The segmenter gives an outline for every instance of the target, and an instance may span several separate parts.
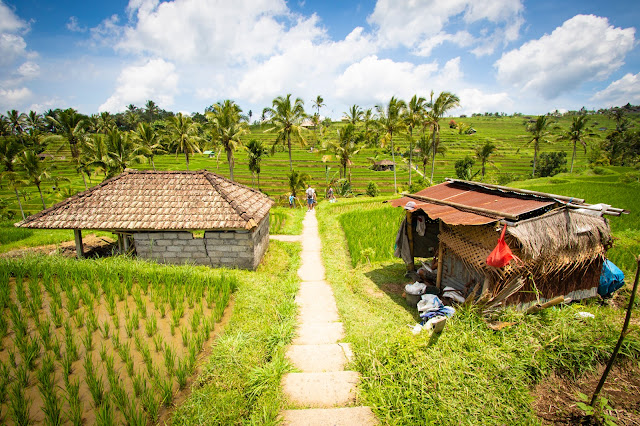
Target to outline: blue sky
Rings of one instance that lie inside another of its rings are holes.
[[[635,26],[640,20],[640,7],[636,1],[400,0],[355,1],[207,0],[54,1],[32,0],[0,0],[0,112],[15,108],[23,111],[73,107],[86,114],[121,111],[130,103],[141,106],[149,99],[172,111],[195,112],[223,99],[232,99],[256,116],[275,97],[289,93],[304,100],[308,110],[317,95],[323,96],[326,106],[320,113],[336,119],[354,103],[366,108],[383,103],[393,96],[409,99],[414,93],[428,98],[430,92],[452,91],[461,98],[461,106],[454,114],[490,111],[536,114],[550,111],[605,107],[640,102],[640,50]]]

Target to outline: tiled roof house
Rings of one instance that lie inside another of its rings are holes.
[[[124,249],[128,249],[129,243],[133,242],[138,256],[166,263],[188,263],[256,269],[268,245],[269,213],[273,201],[260,192],[205,170],[197,171],[145,171],[127,170],[121,174],[15,224],[20,227],[58,229],[74,229],[76,233],[76,244],[81,246],[81,229],[112,231],[118,235]],[[193,230],[205,230],[204,238],[194,238]]]

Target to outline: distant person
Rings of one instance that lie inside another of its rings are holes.
[[[333,188],[330,186],[328,189],[327,193],[327,197],[329,201],[330,202],[334,202],[336,201]]]
[[[315,197],[315,190],[311,187],[310,183],[306,191],[308,210],[309,211],[313,210]]]
[[[296,198],[292,192],[289,197],[289,204],[290,208],[294,208],[294,204],[297,197]]]

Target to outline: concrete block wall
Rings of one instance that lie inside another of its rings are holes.
[[[203,238],[195,238],[190,231],[181,231],[143,232],[133,234],[136,252],[139,257],[155,260],[159,263],[174,264],[191,264],[255,270],[259,264],[268,246],[269,232],[269,215],[267,215],[254,230],[216,231],[206,231]]]

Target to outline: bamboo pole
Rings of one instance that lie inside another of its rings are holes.
[[[406,211],[406,219],[407,225],[406,229],[409,245],[410,256],[411,260],[409,264],[407,264],[407,271],[415,271],[414,254],[414,243],[413,239],[412,218],[412,211]]]
[[[472,206],[457,203],[448,201],[431,198],[414,194],[402,194],[411,198],[436,204],[444,205],[456,208],[486,215],[502,217],[503,218],[513,220],[517,220],[519,216],[508,213]]]
[[[441,288],[442,275],[443,265],[443,259],[444,245],[442,241],[439,241],[438,248],[438,258],[437,269],[436,284],[437,288]],[[443,221],[439,219],[439,233],[443,233]]]
[[[601,378],[593,394],[590,404],[593,407],[611,369],[619,351],[623,341],[627,333],[628,326],[631,318],[635,297],[637,291],[640,274],[640,255],[637,258],[637,266],[635,279],[629,302],[623,327],[621,331],[620,337],[609,360]]]

